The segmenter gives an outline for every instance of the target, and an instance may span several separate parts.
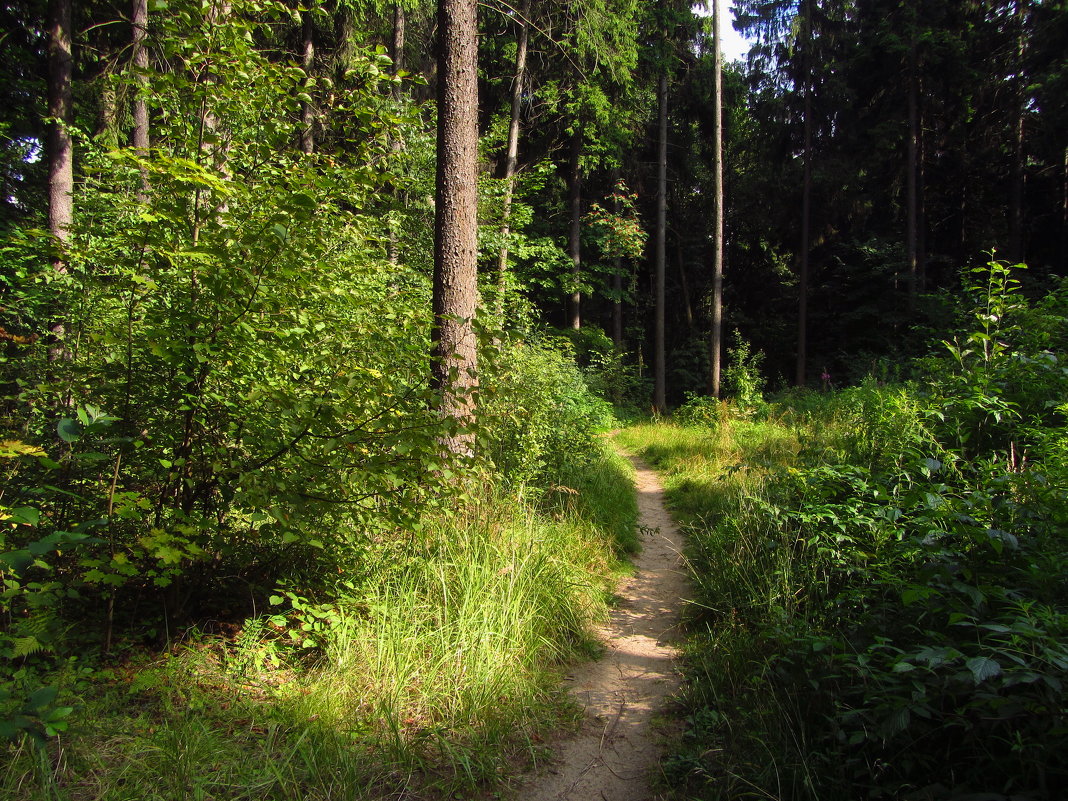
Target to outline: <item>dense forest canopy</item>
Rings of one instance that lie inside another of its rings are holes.
[[[724,326],[765,353],[773,383],[856,377],[882,358],[895,359],[923,347],[909,332],[945,324],[945,294],[958,291],[960,269],[989,253],[1031,265],[1030,280],[1038,286],[1066,270],[1065,9],[1060,2],[796,2],[749,0],[734,5],[734,25],[753,46],[745,60],[728,65],[725,73],[726,297]],[[481,154],[480,244],[485,304],[507,327],[526,314],[553,324],[613,330],[613,304],[622,302],[616,337],[629,362],[653,368],[659,78],[667,77],[666,345],[664,363],[671,400],[705,388],[710,278],[713,55],[707,9],[679,2],[592,1],[484,6],[479,15],[479,123]],[[289,149],[377,175],[385,191],[339,199],[372,225],[365,235],[393,263],[428,275],[428,205],[436,18],[429,3],[310,4],[155,3],[140,28],[129,9],[89,2],[74,7],[68,129],[73,136],[76,226],[91,224],[95,156],[135,146],[139,129],[152,128],[153,153],[188,156],[197,149],[218,151],[209,166],[224,179],[240,178],[239,151],[253,141],[279,158]],[[48,202],[50,91],[48,4],[6,4],[2,221],[10,233],[45,226]],[[620,258],[586,212],[595,207],[613,213],[614,188],[620,179],[636,197],[630,212],[650,236]],[[7,279],[3,326],[11,336],[31,336],[36,324],[25,280]],[[394,135],[375,122],[391,152],[373,157],[356,129],[386,103]],[[261,99],[257,119],[235,117],[220,127],[230,102],[254,112],[243,92],[258,82],[275,97]],[[798,374],[798,304],[807,306],[804,376]],[[398,76],[394,85],[372,88],[362,65],[377,58],[373,76]],[[533,304],[512,309],[488,300],[504,291]],[[195,130],[174,131],[177,119],[205,126],[207,142],[197,146]],[[238,54],[225,39],[232,29],[247,37]]]

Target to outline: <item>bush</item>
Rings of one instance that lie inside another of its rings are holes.
[[[730,419],[730,410],[726,402],[704,395],[688,393],[686,401],[672,413],[672,420],[680,425],[703,427],[716,430]]]
[[[544,486],[555,481],[566,465],[588,463],[599,450],[593,438],[595,433],[611,426],[614,420],[610,404],[590,392],[585,379],[569,350],[551,342],[505,342],[484,356],[481,380],[478,431],[478,449],[493,465],[501,479],[512,485],[535,483]]]

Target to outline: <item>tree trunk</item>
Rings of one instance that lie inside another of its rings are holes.
[[[439,53],[438,118],[433,306],[431,378],[433,387],[440,393],[440,413],[457,422],[458,430],[441,438],[444,449],[456,456],[470,456],[473,450],[474,432],[469,429],[475,413],[473,391],[476,385],[477,352],[473,322],[477,299],[477,162],[478,146],[477,27],[476,0],[438,0]]]
[[[812,120],[812,99],[811,62],[812,32],[810,0],[804,3],[806,36],[805,40],[804,93],[804,137],[801,236],[799,259],[799,288],[797,344],[795,386],[805,386],[807,379],[807,311],[808,303],[811,200]]]
[[[666,372],[665,317],[666,229],[667,183],[668,77],[666,71],[659,76],[658,87],[658,119],[659,123],[657,200],[656,211],[655,278],[654,387],[653,405],[658,413],[666,412]]]
[[[918,102],[917,126],[916,205],[916,233],[917,287],[919,293],[924,293],[926,289],[926,262],[927,258],[926,239],[927,220],[926,215],[925,188],[926,184],[925,177],[926,146],[924,132],[924,111],[922,103]],[[917,69],[920,74],[917,84],[917,97],[922,100],[924,90],[922,79],[922,69]]]
[[[397,1],[394,5],[394,16],[393,35],[390,54],[393,64],[391,73],[396,77],[404,68],[404,54],[406,31],[406,17],[403,4]],[[399,98],[401,90],[398,84],[394,89],[395,97]]]
[[[512,88],[511,109],[504,179],[504,193],[502,209],[502,220],[500,228],[501,244],[498,260],[497,293],[496,305],[498,314],[503,320],[508,260],[508,239],[510,231],[510,215],[516,175],[522,94],[525,77],[529,27],[530,0],[524,0],[518,13],[520,27],[517,48],[515,71]]]
[[[404,53],[406,30],[406,17],[402,3],[396,2],[394,6],[394,15],[393,34],[390,53],[392,64],[392,73],[394,77],[399,76],[404,67]],[[388,232],[387,257],[390,264],[394,266],[399,265],[400,257],[398,242],[398,221],[394,215],[389,215],[387,222]],[[400,153],[403,149],[403,144],[399,137],[391,139],[390,148],[392,153]],[[399,103],[402,99],[403,92],[402,85],[398,82],[393,85],[393,96],[395,101]],[[402,191],[399,198],[403,202],[407,201]]]
[[[1009,220],[1009,258],[1018,262],[1024,261],[1026,256],[1023,232],[1023,212],[1025,181],[1025,125],[1026,79],[1024,72],[1026,53],[1026,16],[1028,8],[1027,0],[1015,0],[1015,14],[1017,26],[1017,40],[1014,88],[1015,92],[1013,125],[1014,153],[1011,178]]]
[[[67,269],[62,249],[68,238],[73,218],[73,146],[68,127],[72,119],[73,102],[72,97],[73,63],[71,25],[72,16],[70,0],[50,0],[48,8],[49,37],[47,46],[48,62],[48,114],[51,119],[47,131],[49,218],[49,231],[60,246],[52,267],[58,272],[65,273]],[[54,361],[66,358],[69,354],[63,342],[66,332],[64,320],[53,320],[50,326],[53,343],[49,350],[49,359]]]
[[[68,128],[72,118],[72,89],[73,67],[71,27],[71,0],[49,0],[48,80],[48,113],[51,120],[47,131],[49,208],[49,230],[59,241],[66,241],[73,218],[73,152],[72,141]],[[64,269],[60,263],[57,268]]]
[[[694,328],[694,317],[692,299],[690,292],[689,284],[684,263],[682,243],[676,237],[676,262],[678,269],[683,301],[683,310],[688,332],[692,333]]]
[[[912,27],[909,52],[907,115],[908,119],[906,174],[906,256],[908,275],[908,285],[909,307],[914,307],[919,286],[918,261],[918,184],[919,134],[920,130],[916,24],[916,19],[911,19]]]
[[[228,180],[232,177],[228,167],[229,145],[223,126],[210,104],[210,100],[205,100],[202,109],[201,122],[202,132],[200,146],[201,153],[210,159],[222,179]],[[226,24],[232,11],[231,0],[214,0],[207,10],[206,19],[209,26],[221,26]],[[213,213],[217,216],[226,214],[229,209],[227,201],[223,199],[215,205]],[[197,210],[194,223],[194,241],[198,241],[202,221]],[[213,84],[226,80],[213,70],[205,79]],[[208,133],[216,143],[208,146]],[[199,210],[199,197],[201,191],[198,187],[196,205]]]
[[[1062,208],[1061,231],[1061,251],[1060,255],[1061,263],[1061,273],[1063,274],[1068,268],[1068,147],[1066,147],[1064,153],[1064,161],[1062,175]]]
[[[132,106],[133,122],[132,145],[139,157],[144,158],[148,156],[150,145],[150,125],[147,99],[146,95],[147,89],[148,51],[144,44],[147,35],[148,17],[147,0],[133,0],[131,12],[132,38],[132,62],[134,67],[136,88]],[[147,201],[150,189],[147,170],[141,169],[141,186],[137,196],[142,203]]]
[[[306,93],[311,80],[314,67],[315,53],[314,22],[313,13],[314,5],[310,4],[308,8],[304,10],[302,24],[302,67],[305,74],[305,89]],[[301,151],[308,156],[315,152],[315,115],[312,102],[305,100],[301,100],[301,139],[300,143]]]
[[[623,279],[623,259],[617,255],[613,262],[613,291],[614,295],[613,310],[613,321],[612,336],[615,349],[619,354],[623,352],[623,315],[622,311]],[[618,189],[621,179],[620,170],[616,167],[613,171],[613,185],[616,189],[613,194],[613,213],[618,216],[621,209]]]
[[[569,192],[570,224],[568,249],[572,262],[572,277],[574,288],[569,298],[568,311],[568,321],[570,328],[577,330],[581,327],[581,293],[579,286],[581,275],[581,194],[582,182],[581,167],[582,135],[580,127],[572,136],[568,178]]]
[[[722,335],[722,312],[724,233],[724,203],[722,155],[723,149],[722,132],[722,71],[720,41],[720,23],[719,2],[713,0],[714,78],[713,111],[714,120],[713,135],[714,184],[713,189],[714,224],[713,233],[713,286],[711,316],[710,377],[711,397],[720,398]]]

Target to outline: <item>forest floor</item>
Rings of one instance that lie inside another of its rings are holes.
[[[629,457],[635,468],[642,550],[635,561],[635,572],[621,583],[610,620],[598,633],[606,651],[600,659],[579,666],[566,677],[567,690],[585,711],[579,732],[557,744],[550,767],[526,779],[518,795],[526,801],[646,801],[657,797],[655,787],[661,741],[668,733],[662,711],[679,688],[681,680],[675,664],[679,616],[688,589],[680,533],[664,505],[664,492],[655,473],[638,458]]]

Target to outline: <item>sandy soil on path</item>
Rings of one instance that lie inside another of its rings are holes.
[[[659,750],[652,721],[681,682],[674,665],[675,653],[672,643],[676,633],[679,611],[687,591],[680,536],[663,503],[663,492],[655,473],[634,457],[643,552],[635,560],[636,572],[618,587],[619,602],[608,623],[599,633],[607,651],[603,658],[577,667],[567,678],[568,691],[586,710],[580,732],[558,745],[554,762],[543,772],[528,778],[515,796],[523,801],[649,801],[657,797],[649,787],[657,769]]]

